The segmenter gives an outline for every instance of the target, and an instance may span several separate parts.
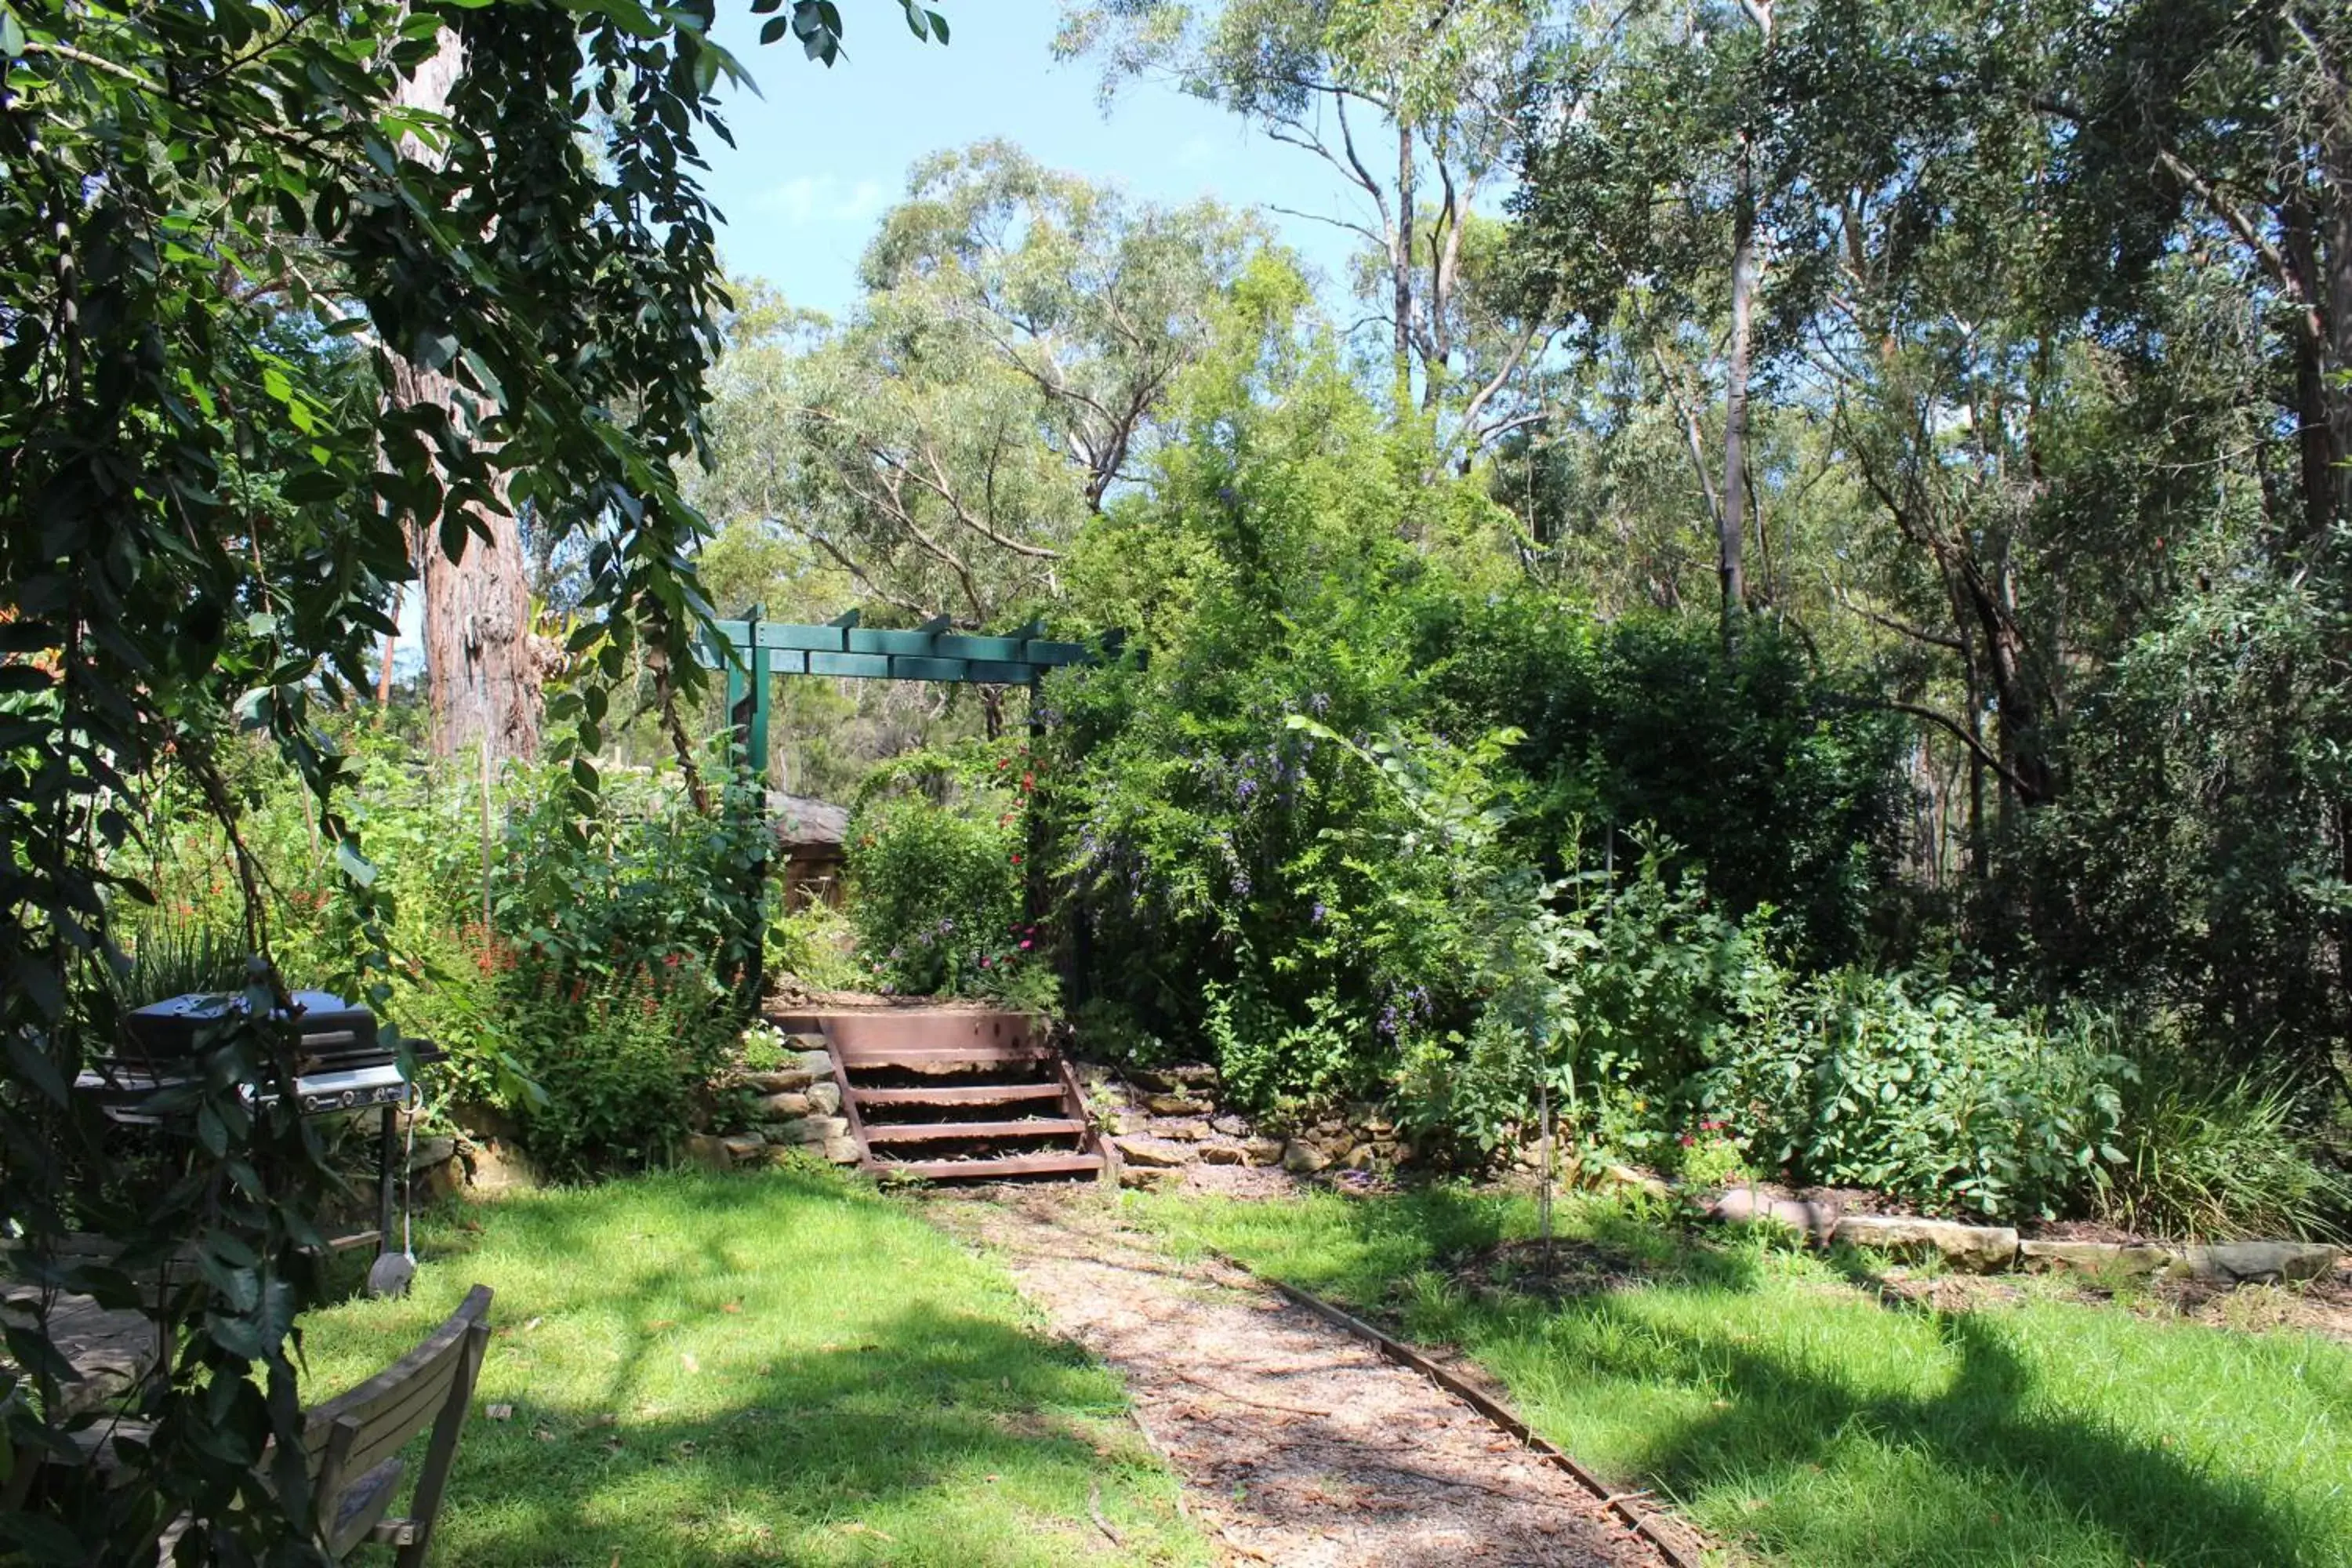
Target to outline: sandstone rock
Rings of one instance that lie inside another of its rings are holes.
[[[813,1115],[780,1125],[776,1134],[778,1142],[802,1147],[822,1145],[832,1140],[847,1136],[848,1125],[845,1118]]]
[[[828,1079],[821,1079],[812,1084],[806,1092],[810,1109],[815,1114],[829,1116],[839,1115],[841,1108],[841,1091],[838,1085]]]
[[[451,1157],[423,1168],[416,1175],[416,1185],[429,1200],[441,1200],[452,1197],[463,1190],[466,1183],[464,1167],[452,1152]]]
[[[464,1152],[471,1185],[478,1190],[488,1192],[504,1191],[538,1185],[538,1175],[527,1160],[509,1144],[498,1142],[469,1146]]]
[[[689,1163],[706,1170],[725,1171],[732,1165],[732,1157],[725,1141],[716,1136],[703,1133],[691,1133],[685,1139],[684,1154]]]
[[[760,1103],[766,1115],[779,1119],[796,1119],[807,1116],[812,1111],[812,1099],[809,1094],[799,1092],[778,1092],[764,1096]]]
[[[1121,1168],[1118,1178],[1120,1186],[1139,1190],[1153,1191],[1174,1190],[1181,1185],[1184,1176],[1181,1170],[1128,1165]]]
[[[1146,1112],[1131,1110],[1121,1110],[1113,1115],[1113,1131],[1119,1133],[1147,1133],[1154,1126],[1153,1119]]]
[[[764,1096],[795,1092],[806,1089],[814,1080],[814,1075],[803,1069],[793,1068],[751,1072],[744,1075],[742,1081],[753,1093]]]
[[[1713,1218],[1726,1222],[1767,1221],[1784,1225],[1811,1237],[1825,1240],[1837,1223],[1839,1214],[1829,1205],[1806,1201],[1768,1197],[1748,1187],[1734,1187],[1722,1194],[1709,1205],[1706,1213]]]
[[[1240,1165],[1246,1161],[1246,1150],[1239,1142],[1210,1142],[1198,1145],[1201,1163],[1215,1165]]]
[[[1163,1092],[1178,1092],[1189,1089],[1202,1089],[1213,1086],[1219,1080],[1215,1067],[1203,1063],[1182,1063],[1159,1068],[1131,1068],[1127,1075],[1130,1081],[1147,1089]]]
[[[1323,1170],[1330,1164],[1330,1158],[1311,1143],[1295,1140],[1284,1146],[1280,1158],[1282,1168],[1296,1174],[1310,1174]]]
[[[1212,1119],[1210,1124],[1213,1131],[1227,1137],[1244,1138],[1250,1136],[1251,1130],[1246,1121],[1239,1116],[1229,1114],[1222,1114]]]
[[[456,1156],[457,1145],[454,1139],[447,1137],[434,1137],[417,1141],[408,1154],[406,1167],[412,1173],[446,1163]]]
[[[1664,1199],[1672,1197],[1672,1189],[1661,1179],[1621,1163],[1605,1166],[1601,1173],[1601,1184],[1606,1187],[1628,1191],[1638,1191],[1655,1198]]]
[[[720,1140],[726,1157],[730,1164],[743,1164],[763,1158],[767,1145],[765,1140],[757,1134],[739,1134]]]
[[[1142,1104],[1154,1114],[1162,1116],[1189,1117],[1204,1114],[1213,1109],[1205,1101],[1182,1093],[1151,1093],[1141,1097]]]
[[[1372,1147],[1367,1143],[1351,1148],[1339,1162],[1343,1168],[1351,1171],[1370,1171],[1376,1162]]]
[[[2025,1240],[2020,1243],[2020,1264],[2027,1268],[2061,1270],[2104,1275],[2151,1275],[2163,1269],[2175,1259],[2172,1251],[2158,1246],[2074,1241]]]
[[[853,1138],[845,1136],[826,1140],[823,1146],[824,1158],[835,1164],[856,1164],[860,1158],[857,1145]]]
[[[806,1032],[791,1035],[786,1037],[793,1048],[807,1056],[825,1057],[827,1048],[826,1041],[821,1033]]]
[[[1286,1145],[1281,1139],[1260,1136],[1247,1139],[1243,1145],[1244,1163],[1255,1167],[1273,1166],[1282,1159]]]
[[[1153,1134],[1160,1138],[1188,1142],[1198,1142],[1211,1135],[1211,1123],[1198,1119],[1170,1119],[1158,1121],[1150,1130]]]
[[[2177,1277],[2192,1277],[2234,1283],[2261,1283],[2309,1280],[2320,1277],[2335,1266],[2340,1249],[2323,1244],[2255,1241],[2184,1247],[2168,1271]]]
[[[1972,1226],[1956,1222],[1911,1217],[1848,1215],[1839,1218],[1832,1237],[1840,1242],[1893,1252],[1919,1253],[1933,1250],[1958,1268],[1979,1273],[2005,1268],[2017,1260],[2021,1243],[2013,1227]]]
[[[1199,1151],[1192,1144],[1166,1139],[1137,1135],[1123,1135],[1113,1139],[1123,1159],[1133,1165],[1154,1168],[1172,1168],[1190,1163],[1198,1158]]]

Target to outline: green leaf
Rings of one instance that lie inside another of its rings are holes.
[[[337,841],[336,853],[339,867],[347,877],[362,888],[373,887],[377,876],[376,868],[362,856],[352,840],[347,837]]]
[[[0,54],[12,59],[21,58],[25,51],[26,37],[22,26],[13,11],[5,5],[0,5]]]

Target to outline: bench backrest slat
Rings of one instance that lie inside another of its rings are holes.
[[[392,1366],[306,1415],[305,1449],[315,1488],[314,1500],[322,1526],[331,1531],[348,1489],[362,1482],[380,1465],[390,1460],[429,1424],[435,1428],[410,1506],[411,1541],[398,1554],[403,1568],[421,1563],[489,1335],[487,1314],[493,1294],[487,1286],[475,1285],[455,1314]]]

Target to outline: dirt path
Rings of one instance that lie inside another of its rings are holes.
[[[929,1207],[949,1229],[994,1248],[1056,1331],[1081,1342],[1126,1378],[1146,1433],[1185,1479],[1188,1507],[1237,1559],[1295,1568],[1462,1568],[1477,1564],[1557,1568],[1657,1568],[1665,1560],[1583,1489],[1423,1378],[1389,1363],[1362,1343],[1228,1267],[1173,1262],[1095,1197],[1062,1189],[1007,1188],[987,1197],[940,1196]]]

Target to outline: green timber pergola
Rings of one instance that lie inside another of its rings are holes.
[[[1037,622],[1004,637],[974,636],[952,632],[944,616],[913,630],[870,630],[860,626],[861,613],[854,610],[824,625],[768,622],[755,605],[740,618],[718,621],[710,660],[725,668],[730,723],[755,778],[765,784],[773,677],[790,675],[1028,687],[1033,697],[1047,669],[1098,663],[1097,652],[1086,644],[1045,639]],[[1106,639],[1106,652],[1117,652],[1117,635]]]

